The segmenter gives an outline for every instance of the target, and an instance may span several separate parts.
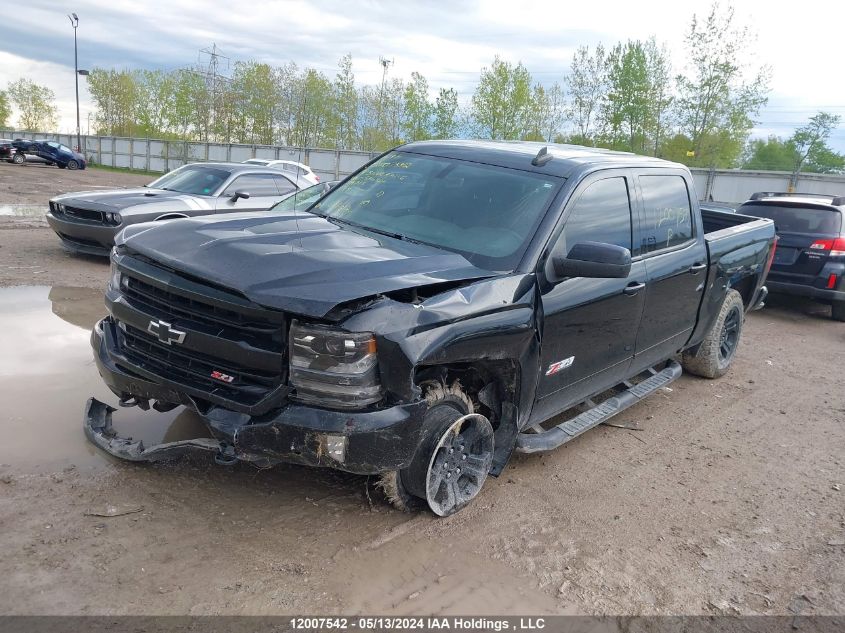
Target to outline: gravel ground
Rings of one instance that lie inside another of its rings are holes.
[[[368,478],[296,467],[223,469],[198,458],[150,467],[115,463],[82,446],[80,416],[87,386],[66,393],[76,371],[92,371],[90,358],[56,356],[50,378],[0,364],[3,427],[54,429],[15,451],[0,448],[0,612],[23,614],[195,614],[364,613],[842,614],[845,609],[845,398],[842,387],[845,324],[831,321],[825,306],[780,300],[749,316],[736,362],[726,377],[713,381],[686,376],[614,420],[640,426],[640,432],[601,426],[551,454],[515,457],[500,478],[490,480],[472,507],[444,521],[426,514],[406,515],[388,508]],[[84,330],[104,310],[95,289],[104,287],[108,270],[103,260],[66,256],[54,235],[36,218],[0,218],[0,314],[16,310],[17,285],[52,287],[53,312],[78,333],[80,351],[86,346]],[[31,167],[12,169],[0,164],[0,204],[40,203],[69,185],[135,185],[146,178],[92,170],[70,174]],[[26,343],[10,327],[0,334],[0,350],[18,349]],[[71,309],[55,297],[74,297]],[[66,461],[45,457],[64,450]]]

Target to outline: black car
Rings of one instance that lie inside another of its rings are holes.
[[[15,139],[11,144],[10,148],[3,150],[3,157],[7,160],[16,164],[23,164],[27,161],[29,156],[35,156],[50,165],[55,165],[62,169],[66,168],[70,170],[85,169],[87,162],[83,155],[62,144],[55,141],[30,140],[25,139]]]
[[[397,505],[427,504],[437,515],[449,515],[473,500],[489,473],[498,476],[514,451],[531,453],[555,449],[670,383],[685,370],[711,379],[725,374],[735,356],[746,312],[761,302],[775,237],[772,221],[699,208],[689,169],[659,159],[594,149],[520,142],[437,141],[411,143],[383,155],[303,209],[185,219],[129,226],[117,238],[106,302],[110,315],[95,326],[91,340],[98,372],[123,405],[166,410],[183,404],[200,413],[209,428],[209,438],[151,446],[117,436],[110,422],[112,408],[93,399],[88,402],[85,429],[90,441],[120,458],[150,462],[189,449],[210,450],[223,465],[242,460],[262,465],[290,462],[380,476],[383,488]]]
[[[739,208],[740,213],[773,220],[779,240],[776,254],[769,277],[768,287],[771,292],[806,297],[831,305],[833,319],[845,322],[845,220],[845,196],[799,193],[758,192]]]

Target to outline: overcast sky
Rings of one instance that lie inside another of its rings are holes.
[[[548,85],[563,78],[576,47],[654,36],[669,47],[676,73],[683,62],[683,37],[694,11],[707,12],[707,4],[660,0],[581,2],[518,0],[383,1],[213,0],[0,0],[0,88],[22,76],[48,86],[57,94],[62,132],[74,129],[73,31],[66,14],[75,11],[79,17],[79,68],[177,68],[199,62],[198,51],[215,43],[230,60],[255,59],[277,65],[291,60],[333,75],[340,56],[351,52],[358,83],[377,83],[381,77],[380,55],[396,60],[389,74],[407,78],[414,70],[426,75],[434,92],[441,87],[455,87],[465,103],[473,92],[480,70],[498,54],[512,62],[522,61],[536,79]],[[762,113],[754,136],[776,134],[786,137],[820,108],[845,117],[845,83],[842,79],[843,49],[840,32],[845,3],[834,0],[805,0],[792,6],[765,0],[735,0],[738,22],[752,26],[757,35],[752,63],[772,66],[770,103]],[[86,114],[93,109],[82,77],[80,81],[82,132],[86,130]],[[845,151],[845,126],[839,128],[832,143],[838,151]]]

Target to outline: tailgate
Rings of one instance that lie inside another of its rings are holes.
[[[769,202],[745,203],[741,208],[743,213],[771,219],[775,224],[775,228],[779,241],[771,272],[773,278],[796,283],[811,283],[821,272],[827,262],[831,244],[840,234],[842,221],[839,209],[805,203]]]
[[[813,235],[778,231],[779,242],[772,268],[772,272],[806,277],[813,280],[822,270],[828,259],[829,250],[818,247],[827,241],[834,239],[837,236]]]

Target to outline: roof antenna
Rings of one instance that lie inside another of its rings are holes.
[[[547,146],[543,146],[539,151],[536,156],[532,159],[531,164],[534,166],[544,166],[553,159],[553,155],[549,153]]]

